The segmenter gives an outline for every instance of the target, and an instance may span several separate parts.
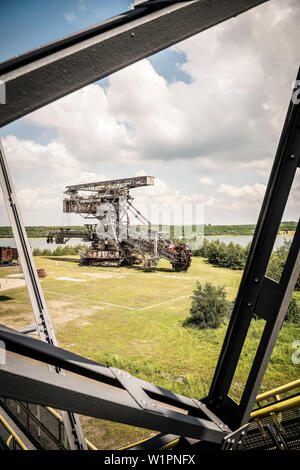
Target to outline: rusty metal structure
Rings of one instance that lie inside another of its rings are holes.
[[[73,231],[63,228],[57,231],[52,231],[47,234],[47,243],[65,244],[70,238],[80,238],[86,242],[91,242],[91,247],[85,252],[81,254],[80,261],[81,265],[108,266],[133,265],[143,262],[146,269],[157,266],[160,257],[168,260],[176,271],[188,270],[191,262],[191,251],[186,244],[176,242],[164,237],[163,233],[153,229],[151,223],[133,204],[133,198],[129,191],[135,188],[154,184],[154,176],[139,176],[136,177],[68,186],[65,191],[66,196],[63,202],[63,212],[79,214],[86,219],[98,219],[98,225],[87,224],[84,231]],[[130,214],[141,225],[135,226],[130,225]]]
[[[16,248],[6,247],[0,247],[0,266],[8,266],[17,265],[18,257],[18,252]]]
[[[41,268],[39,269],[37,269],[37,273],[39,278],[43,278],[47,277],[47,273],[46,273],[45,269]]]

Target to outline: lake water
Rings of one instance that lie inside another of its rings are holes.
[[[231,243],[229,242],[234,242],[235,244],[239,244],[244,247],[247,246],[248,243],[252,241],[252,236],[206,236],[208,237],[204,237],[209,241],[217,240],[218,239],[223,242],[227,244]],[[292,241],[293,236],[289,235],[288,235],[283,236],[281,235],[276,237],[275,243],[274,245],[274,249],[276,249],[283,244],[285,240],[290,241]]]
[[[227,244],[231,242],[237,243],[245,247],[252,240],[252,236],[207,236],[206,239],[210,241],[219,239],[221,241]],[[43,249],[47,248],[52,251],[59,246],[64,247],[65,245],[47,244],[46,239],[29,239],[29,243],[32,250],[35,248]],[[282,245],[285,240],[292,240],[292,236],[277,236],[274,247],[275,249]],[[0,247],[5,246],[16,247],[14,239],[0,239]],[[89,246],[89,242],[84,242],[79,239],[70,239],[67,244],[67,245],[74,246],[80,244],[84,244]]]

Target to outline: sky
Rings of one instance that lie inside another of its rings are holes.
[[[212,224],[239,224],[256,223],[300,61],[300,2],[296,0],[272,0],[266,3],[109,76],[40,109],[0,129],[0,133],[26,225],[67,225],[84,223],[79,216],[62,214],[63,187],[72,184],[143,175],[155,176],[154,187],[138,188],[132,192],[139,207],[157,206],[166,207],[196,206],[204,208],[204,222]],[[4,60],[128,10],[133,2],[125,0],[55,0],[49,2],[38,0],[1,0],[0,5],[0,62]],[[297,175],[283,220],[298,220],[300,205],[300,181]],[[0,225],[9,225],[3,199],[0,194]]]

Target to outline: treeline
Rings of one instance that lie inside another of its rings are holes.
[[[216,225],[204,224],[204,236],[211,236],[249,236],[253,235],[255,230],[255,225]],[[50,230],[51,231],[59,230],[60,226],[27,226],[26,230],[28,238],[45,238]],[[295,231],[297,223],[293,221],[282,222],[279,229],[279,233],[286,233]],[[12,230],[10,226],[2,226],[0,229],[0,238],[13,238]],[[69,228],[74,231],[83,231],[83,226],[71,226],[63,228]],[[174,233],[176,233],[175,226],[171,225],[170,228],[170,237],[173,238]],[[134,226],[137,231],[143,227]],[[196,226],[193,226],[191,230],[196,231]],[[153,228],[159,229],[159,226],[153,225]]]
[[[48,249],[48,248],[44,249],[36,248],[33,249],[33,256],[57,256],[72,255],[76,255],[80,253],[81,251],[85,251],[87,248],[87,246],[82,244],[77,244],[79,245],[73,246],[67,245],[63,247],[59,246],[57,247],[53,250]]]
[[[245,247],[235,243],[231,242],[227,244],[219,240],[215,240],[210,242],[206,239],[204,239],[204,242],[201,248],[193,252],[193,256],[201,256],[205,258],[212,264],[218,266],[236,270],[243,269],[249,252],[250,247],[250,243]]]
[[[249,236],[253,235],[256,227],[256,225],[211,225],[209,224],[204,226],[204,232],[205,236],[231,235],[241,236],[246,235],[244,236]],[[296,230],[297,223],[293,221],[289,221],[280,223],[279,233],[281,232],[285,233],[292,232]]]
[[[48,232],[51,231],[59,230],[60,227],[56,226],[26,226],[26,231],[28,238],[46,238]],[[1,226],[0,229],[0,238],[13,238],[13,235],[12,230],[10,226]],[[69,227],[63,227],[66,228],[70,228],[73,230],[80,231],[84,230],[82,226],[73,226]]]
[[[219,240],[212,241],[210,242],[205,239],[203,245],[200,249],[193,252],[193,256],[201,256],[207,259],[213,265],[236,270],[240,269],[244,269],[249,252],[250,247],[250,243],[245,247],[232,242],[227,245]],[[284,241],[283,245],[272,252],[268,266],[266,275],[279,283],[281,276],[288,254],[291,245],[291,241]],[[300,277],[299,275],[296,285],[295,290],[300,290]]]
[[[204,235],[207,236],[223,236],[227,235],[238,236],[252,236],[254,233],[255,229],[255,225],[213,225],[207,224],[209,225],[204,225]]]

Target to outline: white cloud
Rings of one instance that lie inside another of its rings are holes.
[[[73,22],[75,19],[75,14],[71,12],[66,12],[64,15],[65,19],[69,22]]]
[[[267,186],[257,183],[253,185],[244,185],[239,187],[225,184],[221,184],[218,189],[218,193],[230,198],[236,199],[240,199],[247,198],[247,200],[256,201],[261,201],[265,193],[266,187]]]
[[[86,5],[85,4],[85,0],[79,0],[78,3],[78,10],[82,12],[86,11],[87,9]]]
[[[181,82],[169,83],[156,72],[148,60],[141,61],[113,74],[106,89],[93,84],[35,112],[26,119],[38,125],[56,127],[59,141],[64,143],[69,152],[78,160],[84,157],[89,162],[110,160],[135,164],[142,160],[199,160],[199,166],[209,166],[212,171],[234,161],[242,169],[242,163],[258,162],[251,167],[266,176],[267,169],[260,166],[260,160],[266,162],[273,158],[295,74],[295,63],[299,63],[300,56],[297,47],[291,48],[300,38],[297,20],[300,15],[300,7],[291,0],[287,0],[287,7],[283,8],[281,2],[275,0],[180,43],[175,48],[186,55],[187,61],[179,66],[193,78],[191,85]],[[281,65],[282,57],[286,58],[284,70]]]
[[[51,225],[56,218],[57,223],[63,223],[62,207],[63,191],[66,185],[105,180],[105,175],[98,173],[85,171],[84,166],[79,164],[68,152],[64,144],[57,142],[52,142],[47,145],[42,145],[30,140],[19,139],[15,136],[9,135],[3,139],[3,145],[14,182],[17,198],[26,223],[39,225],[46,224]],[[1,213],[1,223],[4,223],[5,215]],[[1,196],[0,201],[1,206],[4,207],[4,202]]]
[[[161,205],[171,206],[178,205],[182,199],[182,197],[179,190],[170,187],[166,182],[159,178],[155,178],[155,184],[152,186],[148,186],[135,189],[132,193],[134,195],[136,204],[141,205],[143,204],[148,206],[156,204]]]
[[[133,138],[128,131],[125,124],[119,121],[117,116],[112,112],[110,103],[107,94],[103,88],[97,85],[90,85],[47,106],[31,114],[27,119],[32,123],[40,126],[53,127],[57,129],[59,142],[63,143],[70,153],[79,161],[85,160],[89,162],[113,160],[118,161],[130,160],[132,157],[132,152],[131,143]]]
[[[136,193],[139,197],[159,203],[174,204],[191,201],[202,203],[223,218],[228,211],[240,212],[246,219],[249,209],[258,208],[263,196],[266,179],[271,167],[296,72],[295,64],[299,63],[300,55],[299,49],[300,31],[298,27],[300,16],[299,1],[286,0],[285,4],[278,0],[274,0],[181,43],[174,48],[186,55],[187,61],[179,66],[194,79],[190,84],[181,82],[169,83],[155,71],[149,60],[143,60],[112,75],[106,89],[94,83],[33,113],[25,119],[30,123],[44,128],[54,128],[56,137],[46,145],[10,136],[5,137],[7,156],[18,181],[26,181],[27,187],[51,188],[52,194],[44,194],[49,201],[55,199],[56,183],[61,187],[78,182],[104,179],[104,173],[110,179],[127,176],[141,168],[149,175],[148,164],[157,178],[155,186]],[[172,188],[166,175],[168,166],[173,177],[177,170],[178,186]],[[233,177],[233,172],[240,172],[239,187]],[[85,1],[78,1],[77,8],[84,12]],[[200,182],[205,188],[202,194],[196,192]],[[164,177],[159,176],[162,163],[165,170]],[[32,201],[30,193],[23,193],[25,199]],[[75,15],[71,12],[68,21],[74,21]],[[183,173],[184,164],[190,177]]]
[[[205,186],[213,186],[215,183],[213,179],[209,177],[202,177],[204,178],[199,178],[200,183]]]
[[[51,142],[47,145],[42,145],[30,140],[20,139],[13,135],[9,135],[3,138],[3,144],[7,159],[14,173],[21,173],[26,172],[28,176],[36,176],[40,175],[41,179],[45,181],[53,179],[62,181],[74,175],[79,171],[79,164],[70,154],[64,144],[58,141]]]

